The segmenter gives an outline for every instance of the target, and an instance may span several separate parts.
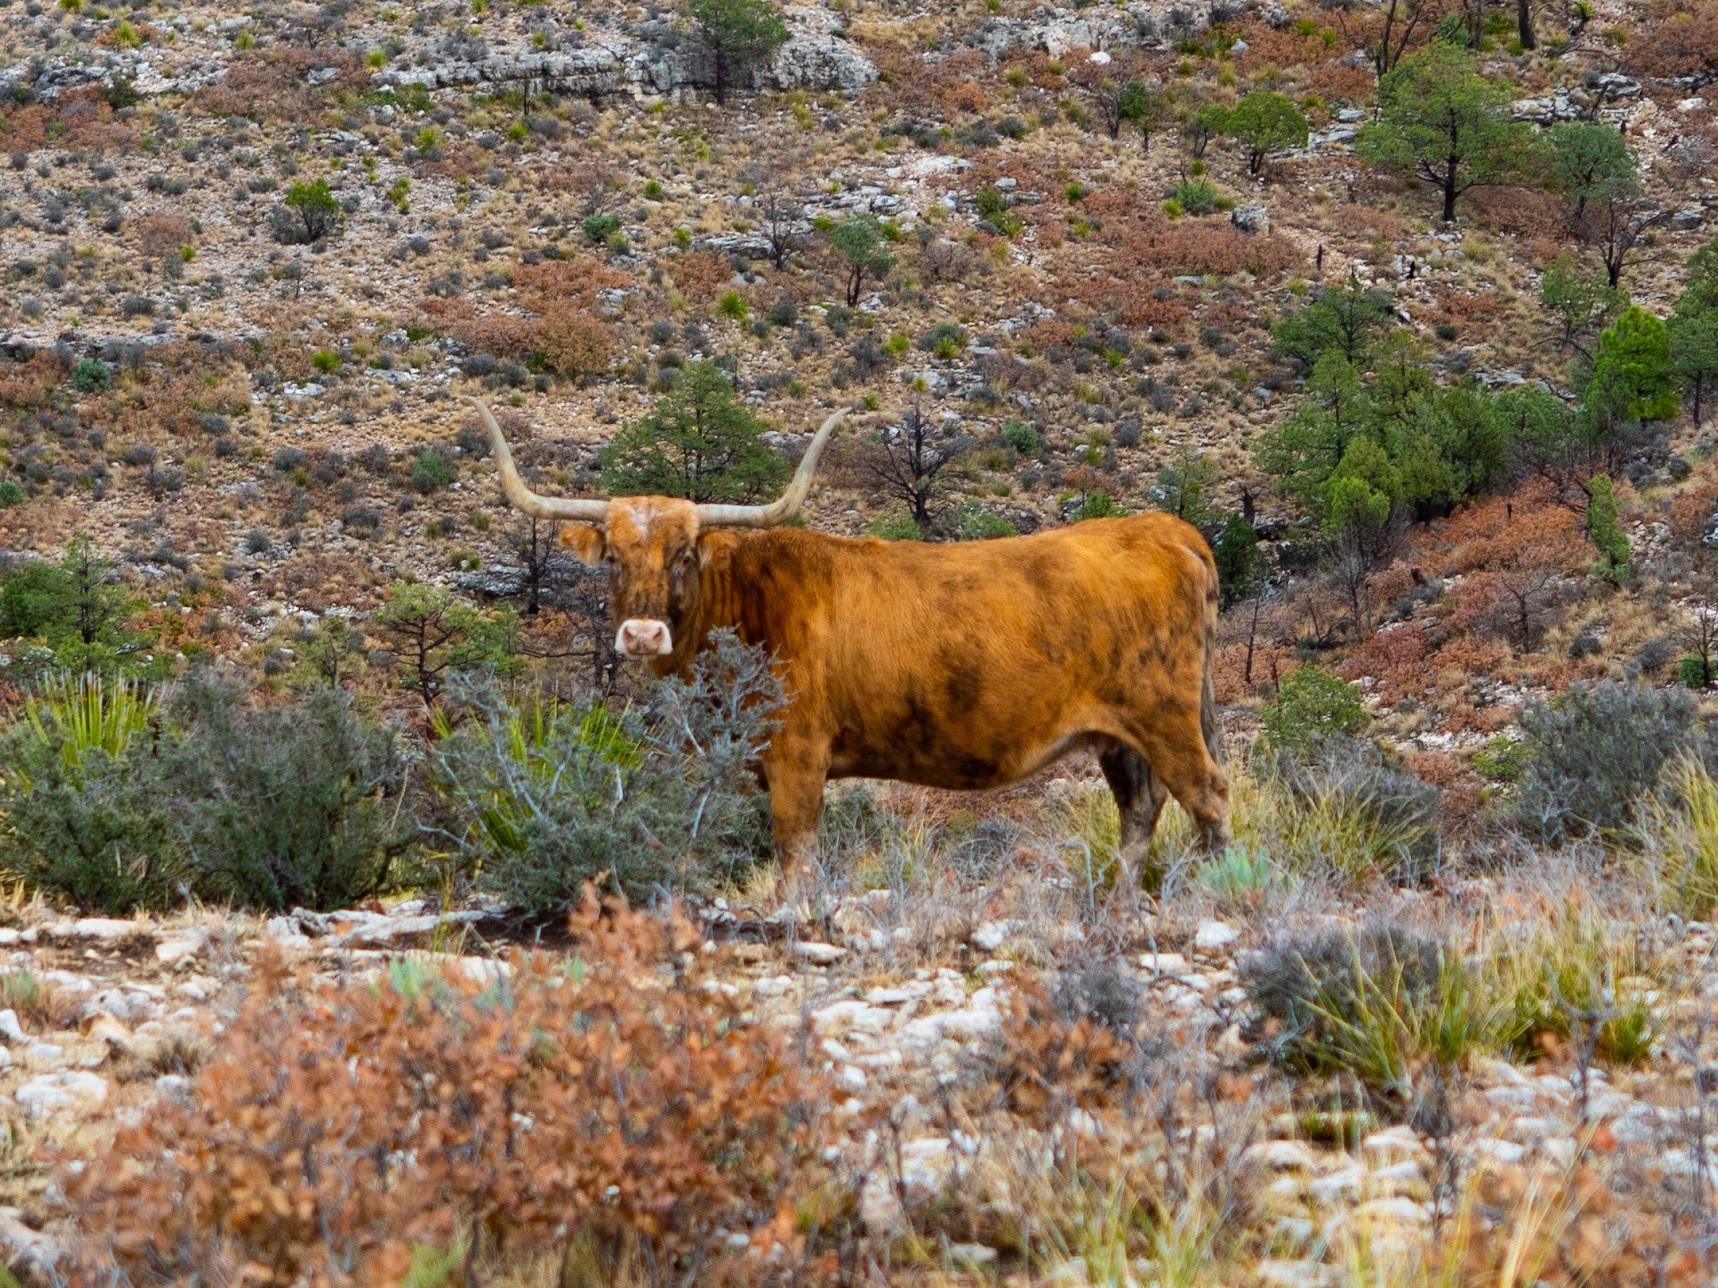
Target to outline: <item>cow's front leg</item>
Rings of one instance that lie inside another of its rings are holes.
[[[828,750],[810,739],[782,738],[779,734],[764,765],[771,800],[773,849],[787,884],[791,886],[798,875],[817,857],[819,845],[819,825],[829,762]]]

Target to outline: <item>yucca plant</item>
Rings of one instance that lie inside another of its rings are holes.
[[[45,680],[27,699],[22,719],[34,735],[39,748],[53,748],[66,769],[75,770],[95,751],[117,760],[124,755],[135,738],[146,729],[157,704],[158,689],[141,681],[94,672],[74,675],[62,672]]]
[[[1660,792],[1645,800],[1635,829],[1640,851],[1663,908],[1689,919],[1706,920],[1718,905],[1718,784],[1698,756],[1682,755],[1666,769]]]

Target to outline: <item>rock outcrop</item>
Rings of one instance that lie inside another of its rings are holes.
[[[534,83],[567,95],[599,99],[622,95],[676,99],[714,89],[715,65],[710,53],[687,34],[664,21],[642,23],[624,32],[578,36],[579,43],[553,52],[498,53],[481,59],[443,61],[420,67],[377,72],[376,83],[442,88],[483,84]],[[738,89],[856,92],[877,78],[874,66],[823,11],[790,11],[790,38],[769,61],[730,69],[730,79]]]

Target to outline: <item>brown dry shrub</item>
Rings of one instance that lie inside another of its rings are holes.
[[[1667,522],[1672,539],[1680,545],[1698,545],[1705,534],[1707,521],[1718,509],[1718,478],[1710,478],[1696,483],[1675,497],[1671,502],[1666,515]]]
[[[374,598],[364,592],[373,590],[378,577],[367,561],[359,555],[331,553],[313,553],[292,558],[277,565],[259,582],[259,586],[269,597],[288,600],[300,608],[320,614],[335,604],[353,604],[357,597]]]
[[[599,291],[627,285],[628,277],[593,260],[582,258],[521,266],[514,271],[512,280],[527,315],[501,312],[480,313],[464,298],[432,297],[422,302],[422,310],[429,322],[471,350],[504,358],[522,358],[539,355],[564,376],[604,370],[611,359],[613,340],[609,327],[596,315]]]
[[[1194,220],[1172,221],[1148,218],[1135,220],[1104,230],[1110,249],[1105,269],[1124,280],[1193,273],[1227,275],[1246,270],[1264,278],[1303,264],[1304,257],[1296,244],[1274,233],[1247,235],[1228,225]]]
[[[1384,705],[1393,705],[1405,698],[1421,697],[1427,681],[1425,659],[1429,651],[1425,631],[1415,623],[1373,633],[1338,667],[1338,674],[1351,681],[1370,675],[1376,683],[1375,693]]]
[[[735,275],[725,258],[712,252],[690,251],[665,260],[667,272],[681,293],[691,299],[713,301],[719,289],[727,285]]]
[[[307,971],[293,978],[279,959],[262,963],[252,992],[189,1096],[122,1126],[98,1156],[58,1173],[79,1230],[75,1256],[86,1283],[239,1282],[324,1285],[402,1283],[424,1250],[464,1251],[466,1283],[487,1256],[517,1263],[575,1246],[654,1267],[656,1282],[724,1284],[742,1264],[751,1283],[770,1280],[757,1257],[728,1247],[731,1234],[750,1236],[758,1253],[780,1242],[797,1261],[789,1188],[804,1167],[814,1171],[812,1112],[825,1090],[778,1027],[747,1023],[742,1004],[717,988],[719,955],[698,953],[698,936],[686,922],[597,906],[593,895],[572,920],[576,959],[514,952],[506,978],[478,981],[451,967],[440,976],[399,963],[384,981],[320,986]]]
[[[314,121],[335,94],[357,90],[367,85],[369,73],[356,51],[325,47],[318,50],[285,48],[254,52],[231,63],[220,82],[203,87],[193,101],[197,109],[213,116],[244,116],[254,120]],[[335,67],[337,75],[323,84],[312,88],[306,78],[311,69]]]
[[[15,410],[30,410],[40,407],[46,402],[49,392],[61,381],[63,374],[61,363],[53,350],[40,350],[26,361],[0,363],[0,405]]]
[[[1051,993],[1037,975],[1012,975],[996,1054],[995,1081],[1008,1108],[1032,1126],[1047,1127],[1063,1121],[1071,1110],[1096,1111],[1114,1106],[1127,1085],[1129,1069],[1138,1055],[1130,1034],[1116,1032],[1095,1013],[1070,1014],[1070,1007]]]
[[[1655,6],[1650,22],[1638,39],[1629,44],[1628,65],[1636,75],[1665,78],[1702,76],[1718,69],[1718,0],[1696,0],[1692,3],[1670,0]]]
[[[1305,77],[1304,88],[1307,95],[1321,99],[1329,105],[1344,102],[1351,104],[1362,104],[1370,102],[1376,90],[1376,80],[1371,68],[1347,66],[1335,59],[1313,67]]]
[[[180,248],[190,243],[192,236],[192,222],[186,216],[169,212],[156,212],[142,218],[137,225],[137,233],[140,247],[146,255],[160,257],[178,252]]]
[[[126,150],[135,139],[135,131],[129,123],[116,121],[112,108],[101,99],[99,86],[70,91],[52,104],[35,104],[0,113],[0,138],[9,152],[29,152],[49,145],[99,154]]]

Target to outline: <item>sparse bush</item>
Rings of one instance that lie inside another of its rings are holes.
[[[648,710],[628,709],[617,715],[599,704],[563,702],[540,696],[514,707],[483,685],[468,686],[461,695],[468,717],[430,750],[428,770],[452,817],[449,842],[472,868],[478,885],[523,910],[544,911],[569,906],[585,883],[604,871],[632,898],[647,898],[665,890],[698,890],[735,877],[767,850],[767,798],[750,790],[749,766],[775,726],[772,714],[782,697],[763,655],[721,632],[714,649],[701,657],[689,682],[671,678],[653,689]]]
[[[1591,688],[1576,688],[1548,704],[1534,702],[1520,716],[1522,772],[1513,811],[1515,821],[1533,837],[1555,844],[1595,831],[1614,832],[1631,822],[1637,802],[1655,790],[1665,762],[1696,745],[1694,698],[1684,689],[1657,690],[1640,684],[1607,681]]]
[[[1354,738],[1364,732],[1371,722],[1358,689],[1317,665],[1303,665],[1282,682],[1275,698],[1260,714],[1267,748],[1305,762],[1316,760],[1327,745]]]
[[[647,1264],[654,1282],[728,1284],[785,1211],[815,1149],[810,1124],[827,1092],[782,1029],[746,1021],[745,1003],[717,987],[731,966],[723,954],[699,954],[695,927],[619,908],[598,909],[593,898],[572,922],[576,959],[516,953],[505,970],[479,978],[396,959],[383,978],[314,989],[309,980],[266,972],[198,1076],[193,1096],[165,1099],[121,1128],[95,1158],[58,1174],[80,1230],[77,1277],[111,1283],[226,1282],[261,1273],[274,1282],[435,1284],[457,1276],[476,1246],[504,1249],[508,1259],[578,1268],[565,1283],[627,1283]]]
[[[457,477],[457,471],[452,461],[439,449],[427,446],[415,456],[411,467],[410,482],[413,490],[423,495],[430,495],[451,485]]]
[[[1436,937],[1391,925],[1374,925],[1352,932],[1325,932],[1305,937],[1286,937],[1242,966],[1243,982],[1262,1014],[1282,1027],[1271,1048],[1274,1058],[1301,1072],[1350,1074],[1403,1107],[1413,1103],[1417,1078],[1428,1061],[1448,1069],[1474,1050],[1493,1046],[1508,1029],[1493,991],[1482,986],[1459,954]]]

